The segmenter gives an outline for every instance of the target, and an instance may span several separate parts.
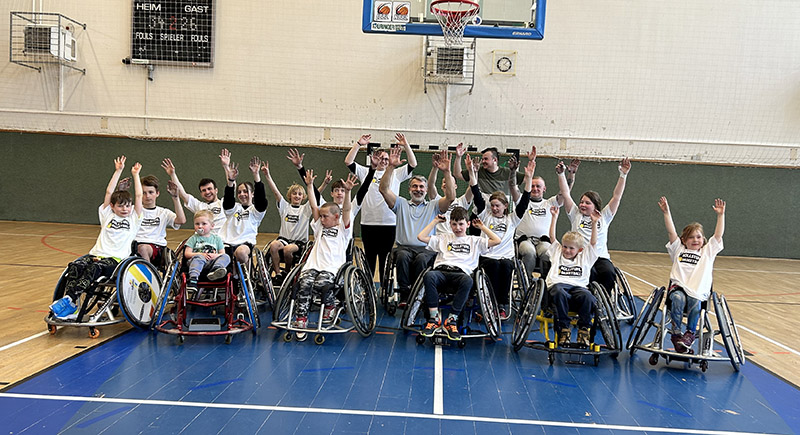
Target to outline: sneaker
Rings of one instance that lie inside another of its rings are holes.
[[[694,343],[695,339],[695,335],[694,333],[690,331],[686,331],[681,340],[681,342],[685,347],[687,352],[691,349]]]
[[[284,278],[284,274],[282,272],[277,274],[272,278],[272,281],[274,286],[278,286],[282,285],[283,282],[285,277]]]
[[[211,281],[218,281],[222,279],[227,275],[227,270],[224,268],[220,267],[215,269],[212,272],[208,273],[207,278]]]
[[[307,317],[303,316],[304,317],[297,317],[293,323],[292,327],[294,328],[301,329],[306,329],[307,327]]]
[[[448,318],[444,323],[443,328],[447,335],[450,340],[457,341],[461,340],[461,336],[459,332],[456,323],[458,321],[452,318]]]
[[[196,293],[197,291],[197,280],[195,279],[189,279],[186,285],[186,291],[192,293]]]
[[[684,353],[686,352],[686,348],[682,342],[682,338],[683,338],[682,334],[676,333],[672,333],[670,337],[670,339],[676,352],[680,353]]]
[[[70,296],[64,296],[64,297],[54,302],[50,306],[50,308],[56,318],[62,320],[73,320],[77,318],[77,314],[78,308]]]
[[[436,319],[429,319],[422,330],[421,329],[420,335],[427,337],[432,337],[441,326]]]
[[[327,323],[329,324],[333,322],[336,311],[336,307],[334,306],[326,306],[323,311],[323,323]]]
[[[584,327],[585,328],[581,328],[578,330],[577,339],[577,343],[583,347],[588,348],[590,344],[590,336],[589,329]]]
[[[567,328],[562,328],[558,334],[558,346],[561,347],[568,345],[570,341],[571,331],[571,329]]]

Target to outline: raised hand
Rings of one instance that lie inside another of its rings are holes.
[[[537,151],[535,146],[533,146],[532,145],[531,150],[527,155],[529,161],[531,160],[535,160],[537,156]]]
[[[526,176],[531,177],[532,177],[535,171],[536,163],[535,159],[532,159],[528,161],[528,163],[524,169],[525,173]]]
[[[308,169],[304,178],[304,183],[305,181],[306,185],[311,185],[316,177],[313,170],[309,169]]]
[[[459,159],[460,158],[467,152],[466,148],[463,143],[459,143],[456,147],[456,155]]]
[[[358,178],[355,174],[351,173],[349,173],[347,179],[345,180],[340,180],[343,182],[345,190],[350,191],[357,185],[359,184]]]
[[[140,173],[142,166],[139,162],[137,162],[132,166],[131,170],[131,174],[134,176],[136,176]]]
[[[261,169],[262,173],[266,176],[270,176],[269,163],[269,161],[265,160],[263,162],[262,160]]]
[[[161,166],[170,177],[175,173],[175,167],[172,162],[170,158],[166,158],[162,160]]]
[[[250,161],[249,166],[249,167],[251,171],[254,175],[258,174],[259,169],[261,166],[261,161],[259,157],[255,156],[253,156]]]
[[[231,181],[235,181],[238,177],[239,173],[238,164],[236,163],[230,163],[228,167],[226,169],[226,174],[227,178]]]
[[[480,218],[474,218],[473,220],[472,218],[471,224],[472,226],[477,228],[482,229],[484,225]]]
[[[578,159],[572,159],[570,163],[567,168],[567,171],[572,174],[573,174],[577,173],[579,165],[580,165],[580,160]]]
[[[398,167],[407,161],[401,158],[401,148],[397,147],[393,147],[395,148],[391,148],[389,155],[389,164],[394,167]]]
[[[437,214],[435,218],[435,219],[437,222],[438,223],[446,222],[447,219],[445,215],[443,214]]]
[[[631,168],[631,164],[629,158],[625,157],[620,163],[618,168],[621,175],[627,175]]]
[[[591,221],[592,219],[593,224],[595,224],[600,220],[601,216],[601,214],[599,210],[595,209],[591,212],[590,217]]]
[[[565,172],[566,167],[563,161],[559,161],[555,168],[557,174],[561,174]]]
[[[725,213],[726,203],[726,202],[721,199],[717,198],[715,201],[713,208],[715,212],[719,215],[723,215]]]
[[[508,161],[507,164],[508,169],[512,172],[516,172],[519,166],[519,162],[515,156],[511,156]]]
[[[288,151],[287,159],[289,159],[296,168],[299,169],[302,167],[305,153],[300,154],[297,149],[293,148]]]
[[[473,161],[470,155],[467,153],[465,157],[465,165],[467,169],[472,174],[475,170],[475,166]]]
[[[450,170],[451,160],[451,156],[449,152],[445,150],[442,150],[439,155],[439,157],[435,163],[434,163],[439,170],[446,172]]]
[[[670,212],[668,202],[666,197],[663,196],[659,199],[658,204],[662,212],[666,214]]]
[[[326,170],[326,174],[323,180],[323,184],[327,185],[328,184],[332,181],[332,170]]]
[[[170,195],[174,198],[178,197],[178,186],[173,181],[169,180],[167,183],[167,190]]]
[[[371,167],[373,168],[377,168],[380,164],[381,160],[379,153],[375,152],[374,152],[370,154]]]
[[[556,218],[559,214],[560,208],[556,206],[551,206],[550,208],[550,212],[553,217]]]
[[[131,177],[126,177],[119,181],[117,188],[117,190],[123,191],[127,191],[130,187],[132,181]]]
[[[223,148],[219,156],[221,163],[223,167],[228,167],[230,164],[230,160],[231,154],[228,149]]]
[[[116,170],[120,171],[125,168],[123,167],[125,166],[126,158],[125,156],[120,156],[114,159],[115,169]]]
[[[403,133],[396,133],[395,138],[399,144],[403,146],[407,146],[409,144],[408,143]]]
[[[367,146],[369,143],[371,139],[371,134],[363,134],[358,140],[358,144],[361,146]]]

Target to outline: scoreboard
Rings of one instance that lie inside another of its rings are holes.
[[[133,0],[131,43],[131,63],[146,64],[184,64],[209,67],[213,65],[214,0]]]

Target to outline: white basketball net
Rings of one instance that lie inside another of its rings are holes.
[[[442,28],[444,40],[447,46],[462,45],[465,26],[479,13],[480,8],[478,4],[471,1],[462,0],[433,2],[430,7],[431,13],[435,15]]]

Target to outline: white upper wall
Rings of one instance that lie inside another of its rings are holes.
[[[372,132],[375,141],[388,142],[395,131],[407,131],[412,144],[455,144],[462,141],[480,148],[492,145],[505,149],[537,145],[541,154],[614,158],[625,155],[646,159],[799,166],[797,146],[800,136],[800,2],[787,0],[741,1],[726,0],[655,2],[551,0],[548,4],[544,41],[477,40],[474,87],[431,85],[423,93],[423,37],[361,33],[361,1],[259,0],[216,1],[215,60],[213,68],[155,66],[152,82],[145,67],[121,63],[130,54],[131,0],[13,0],[0,3],[0,12],[30,11],[33,4],[87,24],[86,31],[77,31],[79,66],[86,74],[47,65],[41,73],[0,59],[0,128],[90,134],[243,141],[273,144],[348,146],[362,132]],[[516,50],[516,76],[492,74],[492,50]],[[9,35],[9,19],[0,19],[0,35]],[[8,53],[8,38],[0,38],[0,52]]]

